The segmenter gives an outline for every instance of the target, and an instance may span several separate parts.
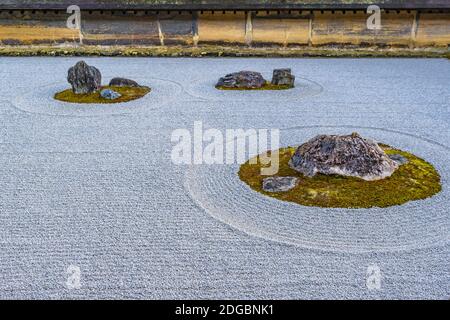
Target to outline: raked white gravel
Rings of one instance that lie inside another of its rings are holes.
[[[213,298],[254,299],[405,298],[450,299],[450,162],[450,62],[444,59],[239,59],[85,58],[88,63],[101,69],[104,84],[115,76],[131,78],[154,89],[146,98],[121,105],[82,106],[55,102],[51,97],[54,91],[64,88],[67,69],[80,59],[74,58],[0,58],[0,298],[169,298],[184,299]],[[443,191],[432,198],[385,209],[350,210],[311,208],[281,202],[255,193],[237,179],[237,166],[176,166],[170,160],[172,130],[180,128],[192,129],[194,121],[203,121],[204,126],[222,130],[238,128],[280,128],[282,145],[301,143],[319,133],[350,133],[356,130],[363,135],[412,152],[434,164],[442,176]],[[219,92],[211,87],[220,76],[233,71],[255,69],[269,78],[272,68],[290,67],[298,80],[298,87],[291,91]],[[366,284],[368,266],[374,264],[381,269],[381,289],[369,290]],[[77,289],[67,285],[70,265],[79,267],[81,288]]]

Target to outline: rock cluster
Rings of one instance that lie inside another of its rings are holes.
[[[292,87],[294,87],[295,80],[295,76],[291,74],[291,70],[290,68],[287,68],[283,69],[274,69],[273,71],[273,75],[271,83],[274,85],[282,85]]]
[[[261,73],[252,71],[238,71],[240,72],[231,73],[224,76],[220,78],[215,87],[231,88],[235,88],[256,89],[261,88],[267,84],[267,80],[263,77]],[[282,69],[274,69],[271,84],[283,86],[294,87],[295,77],[291,72],[291,68],[286,68]]]
[[[74,93],[79,94],[86,94],[95,92],[99,90],[101,86],[101,75],[100,71],[96,68],[92,66],[87,65],[84,61],[79,61],[77,64],[69,69],[67,78],[68,82],[72,85],[72,89]]]
[[[72,85],[72,89],[75,94],[88,94],[96,92],[101,89],[101,74],[99,70],[83,61],[79,61],[72,67],[68,71],[67,81]],[[136,81],[129,79],[119,77],[115,77],[110,81],[109,86],[126,87],[141,87]],[[121,97],[121,94],[111,89],[102,89],[99,94],[105,99],[112,100]]]
[[[390,176],[398,167],[398,163],[390,158],[374,141],[362,138],[357,132],[350,135],[319,135],[299,147],[289,162],[290,167],[306,176],[312,177],[318,173],[330,175],[333,174],[356,177],[366,180],[379,180]]]
[[[219,79],[215,87],[238,88],[259,88],[263,87],[266,83],[266,81],[263,77],[260,72],[246,71],[238,71],[240,72],[231,73]]]
[[[263,183],[262,187],[264,191],[269,192],[285,192],[290,190],[296,186],[297,186],[298,182],[298,178],[294,177],[281,177],[276,176],[272,177],[268,177],[264,179],[263,178]]]

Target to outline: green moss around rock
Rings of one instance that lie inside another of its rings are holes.
[[[386,207],[403,204],[410,201],[429,198],[441,191],[440,175],[432,165],[424,160],[410,153],[392,148],[386,145],[380,145],[387,154],[399,154],[408,159],[408,163],[402,165],[389,177],[381,180],[371,181],[366,181],[358,178],[335,175],[327,175],[319,174],[311,178],[306,177],[289,167],[288,163],[297,148],[291,147],[279,149],[280,161],[280,167],[277,176],[292,176],[300,178],[299,184],[294,188],[286,192],[278,192],[274,193],[266,192],[262,189],[262,180],[267,177],[260,174],[261,164],[250,164],[249,161],[241,165],[239,172],[240,179],[256,191],[274,198],[307,206],[342,208],[357,208]]]
[[[256,88],[234,87],[216,86],[216,89],[221,90],[236,90],[241,91],[260,90],[285,90],[294,88],[293,86],[285,85],[275,85],[270,82],[266,82],[264,86],[260,88]]]
[[[76,94],[70,89],[65,90],[61,92],[56,93],[54,97],[57,100],[65,102],[73,103],[96,104],[106,104],[126,102],[134,100],[141,98],[150,92],[152,90],[148,87],[143,86],[137,87],[124,87],[108,86],[104,86],[98,91],[93,93],[87,94]],[[104,89],[110,89],[116,91],[122,96],[113,100],[103,98],[100,94],[100,91]]]

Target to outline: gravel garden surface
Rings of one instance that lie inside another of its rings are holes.
[[[114,76],[125,76],[153,89],[151,94],[127,103],[89,105],[66,103],[54,100],[52,95],[70,86],[66,81],[67,69],[81,59],[73,58],[2,58],[0,66],[0,298],[107,298],[193,299],[210,298],[235,299],[324,299],[339,298],[450,299],[450,87],[450,65],[447,59],[350,59],[140,58],[84,58],[86,62],[100,69],[106,82]],[[270,198],[255,191],[238,179],[239,165],[176,165],[171,162],[171,132],[180,128],[192,130],[194,121],[202,121],[205,128],[229,129],[279,128],[282,146],[298,145],[319,134],[349,134],[354,132],[412,153],[432,164],[441,175],[442,191],[430,198],[387,208],[345,209],[307,207]],[[268,77],[274,68],[291,68],[296,78],[296,88],[289,90],[263,91],[221,91],[213,87],[221,75],[240,70],[255,70]],[[376,264],[381,270],[381,289],[371,291],[366,285],[367,267]],[[69,266],[79,266],[82,287],[72,290],[66,286]]]

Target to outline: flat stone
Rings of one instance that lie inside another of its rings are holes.
[[[318,173],[330,175],[334,174],[346,176],[358,177],[365,180],[379,180],[390,176],[398,168],[398,164],[394,161],[379,147],[377,143],[371,140],[362,138],[357,132],[350,135],[319,135],[299,147],[289,162],[290,167],[306,176],[311,177]]]
[[[285,192],[290,190],[294,188],[297,184],[299,180],[297,177],[291,177],[287,176],[289,177],[268,177],[264,179],[263,180],[263,185],[262,187],[264,191],[269,192]]]
[[[103,89],[100,93],[101,96],[106,99],[113,100],[118,98],[121,97],[121,94],[113,90],[109,89]]]
[[[72,89],[75,94],[86,94],[95,92],[99,90],[101,86],[101,75],[100,71],[96,68],[92,66],[87,65],[84,61],[79,61],[72,67],[68,70],[68,74],[67,81],[72,85]]]
[[[399,154],[389,154],[388,157],[399,165],[402,165],[407,163],[410,161],[407,158]]]
[[[140,87],[140,85],[135,81],[130,79],[118,77],[116,77],[110,80],[109,86],[128,87]]]
[[[291,69],[289,68],[286,68],[282,69],[274,69],[273,71],[273,75],[271,83],[274,85],[285,85],[290,87],[294,87],[295,80],[295,76],[291,74]]]
[[[260,88],[264,86],[267,82],[259,72],[247,71],[242,71],[228,74],[224,77],[220,78],[216,85],[217,87],[238,88]]]

